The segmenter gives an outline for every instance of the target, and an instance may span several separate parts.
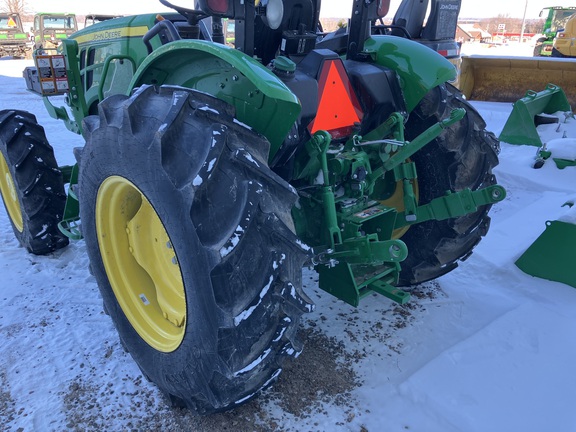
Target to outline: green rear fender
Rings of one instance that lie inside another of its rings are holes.
[[[297,98],[279,78],[257,61],[239,51],[225,46],[197,40],[182,40],[163,45],[146,58],[137,70],[129,88],[129,93],[135,88],[144,84],[165,85],[176,85],[194,89],[210,94],[234,106],[237,119],[264,135],[271,142],[270,159],[276,153],[300,113],[301,107]]]
[[[392,36],[373,36],[365,42],[364,52],[370,55],[376,63],[396,71],[400,79],[408,111],[412,111],[429,91],[433,88],[456,77],[455,66],[442,56],[422,44],[403,38]]]

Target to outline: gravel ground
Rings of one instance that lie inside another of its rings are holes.
[[[131,383],[134,391],[115,394],[113,382],[109,382],[104,388],[97,388],[84,378],[79,378],[70,384],[67,392],[62,395],[67,419],[67,428],[72,431],[92,431],[103,430],[111,423],[124,425],[130,431],[202,432],[237,431],[253,431],[258,432],[298,430],[287,426],[291,422],[307,419],[319,414],[327,414],[325,406],[336,407],[345,414],[345,421],[334,421],[334,429],[348,429],[345,423],[351,423],[360,409],[353,395],[353,389],[364,384],[353,367],[370,354],[354,349],[354,343],[347,347],[343,342],[322,333],[314,319],[307,319],[301,325],[301,337],[306,341],[305,348],[299,357],[287,363],[279,379],[274,385],[246,404],[234,410],[205,417],[196,415],[185,409],[170,407],[166,400],[158,398],[158,391],[140,376]],[[340,313],[338,317],[346,322],[346,337],[352,341],[369,340],[386,345],[390,356],[400,355],[403,345],[391,336],[395,332],[410,326],[426,308],[421,304],[444,295],[437,283],[432,282],[418,287],[412,291],[413,301],[403,306],[390,303],[386,320],[379,321],[374,325],[364,322],[361,313],[350,307],[349,314]],[[10,410],[10,392],[0,394],[0,408]],[[118,345],[111,345],[104,354],[105,359],[123,349]],[[99,374],[98,370],[92,366],[88,376]],[[148,415],[133,414],[132,409],[142,412],[142,406]],[[321,310],[318,314],[320,321],[327,321]],[[367,432],[367,428],[361,427],[359,432]],[[316,295],[327,296],[317,290]],[[11,415],[19,415],[12,410]]]
[[[134,391],[127,394],[116,395],[111,381],[105,388],[98,388],[81,378],[71,383],[66,393],[62,395],[68,422],[66,426],[72,431],[104,430],[107,424],[120,420],[129,430],[140,431],[266,431],[281,430],[282,419],[270,415],[269,406],[277,406],[282,413],[303,419],[321,410],[323,404],[336,405],[348,413],[348,418],[353,419],[354,404],[350,393],[360,383],[352,367],[355,355],[346,351],[342,344],[311,328],[301,329],[302,335],[306,340],[306,348],[298,358],[288,363],[276,384],[248,403],[234,410],[205,417],[195,415],[185,409],[170,407],[166,400],[157,401],[157,392],[139,376],[133,383]],[[1,410],[9,409],[11,404],[9,392],[0,394]],[[145,407],[150,414],[146,417],[130,415],[131,406],[138,408]],[[129,398],[129,406],[122,403],[124,398]],[[97,374],[98,370],[90,370],[89,375]]]
[[[364,426],[359,426],[357,417],[370,415],[355,399],[353,390],[364,384],[358,374],[356,365],[371,355],[364,348],[373,344],[385,346],[387,355],[393,358],[401,355],[404,342],[395,335],[421,318],[429,301],[444,295],[436,282],[425,284],[412,291],[413,301],[401,306],[387,301],[379,303],[384,307],[376,320],[319,290],[315,273],[308,272],[304,284],[305,288],[320,305],[317,311],[305,318],[301,325],[301,337],[306,341],[304,350],[298,358],[288,361],[277,382],[248,403],[234,410],[205,417],[196,415],[185,409],[172,407],[155,386],[149,383],[139,373],[120,375],[114,369],[119,357],[131,362],[130,356],[125,352],[117,339],[107,340],[96,359],[88,353],[81,354],[69,368],[77,374],[62,390],[53,390],[62,403],[68,431],[96,431],[109,430],[110,424],[128,431],[204,432],[237,431],[297,431],[299,421],[306,425],[309,430],[326,430],[326,422],[331,423],[330,413],[336,408],[342,415],[332,420],[334,429],[368,431]],[[5,371],[0,370],[0,425],[7,425],[0,430],[24,432],[19,419],[24,419],[33,411],[28,407],[19,407],[13,401]],[[343,327],[343,334],[339,338],[327,336],[323,330],[337,324]],[[45,319],[29,326],[27,330],[42,331],[52,323]],[[3,327],[1,333],[15,335],[27,329]],[[46,431],[58,430],[60,425],[46,424]],[[327,420],[321,425],[312,420],[321,417]],[[53,317],[58,321],[60,314],[55,306]],[[124,381],[119,386],[117,379]]]

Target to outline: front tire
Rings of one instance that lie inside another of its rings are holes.
[[[32,253],[39,255],[43,255],[66,246],[69,242],[68,238],[59,231],[58,224],[62,217],[66,200],[62,174],[57,165],[53,150],[46,138],[44,130],[38,123],[34,115],[25,111],[13,110],[2,110],[0,114],[0,189],[3,201],[16,237],[22,246]]]
[[[496,183],[492,170],[498,163],[499,142],[492,132],[486,132],[486,124],[478,113],[463,97],[460,91],[451,85],[447,84],[432,89],[410,115],[406,128],[406,136],[409,141],[440,120],[447,117],[453,108],[466,108],[466,115],[462,120],[453,125],[412,157],[417,169],[418,179],[419,204],[423,205],[451,190],[458,191],[468,188],[474,190],[487,187]],[[488,212],[491,206],[483,206],[473,213],[460,217],[439,221],[433,220],[411,226],[402,239],[408,247],[409,255],[403,263],[400,278],[400,285],[406,286],[413,285],[437,278],[457,267],[458,261],[466,259],[488,230],[490,222]]]
[[[92,268],[108,311],[124,344],[148,379],[157,384],[171,400],[203,414],[228,409],[248,400],[276,379],[286,358],[297,355],[301,349],[296,333],[301,315],[312,308],[301,287],[301,269],[307,255],[297,243],[289,211],[296,198],[293,189],[266,166],[269,144],[264,138],[236,122],[230,106],[209,96],[185,88],[143,86],[131,97],[113,96],[99,104],[99,116],[88,117],[83,124],[87,142],[81,158],[79,185],[83,230]]]

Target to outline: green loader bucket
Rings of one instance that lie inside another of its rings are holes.
[[[576,288],[576,225],[571,223],[560,221],[547,221],[545,230],[515,263],[520,269],[529,275],[553,281],[561,282]]]
[[[529,90],[524,97],[515,102],[511,113],[499,137],[500,140],[511,144],[525,144],[540,147],[542,143],[536,129],[535,118],[537,114],[551,114],[561,111],[571,111],[570,105],[564,92],[560,87],[553,84],[548,84],[545,90],[538,92]]]

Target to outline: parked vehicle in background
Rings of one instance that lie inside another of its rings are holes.
[[[558,30],[556,37],[554,40],[552,51],[552,57],[576,57],[576,14],[573,14],[564,27],[564,28]]]
[[[2,13],[0,16],[0,57],[6,56],[21,57],[26,57],[27,52],[31,52],[31,44],[29,44],[28,36],[23,29],[21,19],[17,13]]]
[[[534,50],[534,56],[552,56],[554,40],[556,37],[559,30],[565,28],[568,21],[574,14],[576,11],[576,7],[566,7],[556,6],[543,8],[539,16],[544,15],[544,11],[548,10],[548,15],[542,30],[543,36],[537,40]]]
[[[90,14],[85,16],[84,27],[87,27],[107,20],[116,18],[122,16],[120,15],[112,15],[94,14]]]
[[[78,30],[76,16],[71,13],[37,13],[34,18],[34,36],[35,48],[54,49],[60,44],[62,40]]]

